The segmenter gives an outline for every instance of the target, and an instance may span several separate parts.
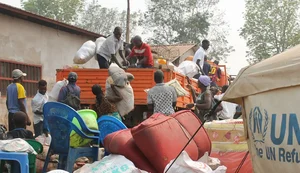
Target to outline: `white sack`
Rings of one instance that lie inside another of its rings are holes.
[[[57,169],[59,170],[53,170],[49,172],[46,173],[70,173],[68,172],[63,170]]]
[[[90,60],[91,58],[95,56],[96,52],[96,46],[95,42],[94,42],[90,40],[86,42],[85,42],[80,48],[75,55],[73,61],[76,64],[84,64]]]
[[[37,154],[35,150],[34,150],[30,144],[29,144],[24,140],[20,138],[15,138],[17,139],[7,140],[0,140],[0,150],[10,152],[24,152],[32,154]]]
[[[108,71],[110,77],[111,75],[112,80],[114,81],[114,85],[118,86],[119,87],[123,87],[129,83],[127,74],[126,74],[124,70],[119,67],[119,66],[114,63],[112,63],[109,68]]]
[[[99,53],[100,51],[100,49],[102,45],[106,39],[107,38],[102,37],[98,37],[100,38],[97,38],[95,42],[96,46],[96,53]]]
[[[39,136],[34,139],[39,142],[43,145],[45,145],[50,146],[51,142],[52,139],[50,134],[49,133],[47,138],[45,134],[43,134]]]
[[[59,93],[62,87],[66,86],[68,84],[68,80],[67,79],[63,79],[65,80],[59,81],[57,82],[49,93],[48,95],[49,97],[48,101],[51,102],[56,102],[58,98]]]
[[[192,78],[201,71],[200,70],[200,69],[198,65],[192,61],[183,61],[178,67],[177,71],[184,75],[190,77],[188,78]]]
[[[132,88],[130,84],[130,82],[123,87],[116,87],[116,90],[119,91],[119,92],[123,98],[121,101],[116,103],[116,106],[120,115],[123,116],[127,115],[130,112],[134,109],[134,93]],[[111,88],[111,84],[114,84],[112,78],[110,77],[108,77],[106,81],[106,95],[112,95],[114,96],[115,94]]]
[[[111,155],[104,157],[101,161],[97,161],[92,164],[88,164],[77,170],[73,173],[92,173],[90,172],[97,173],[112,173],[116,172],[129,173],[148,173],[145,171],[139,170],[139,169],[135,167],[135,166],[132,162],[121,155],[117,155],[111,154]]]
[[[207,164],[199,161],[193,161],[185,151],[183,151],[176,161],[169,170],[168,172],[173,173],[214,173],[226,173],[227,168],[225,166],[221,166],[217,168],[217,169],[213,171]],[[165,173],[169,167],[174,160],[172,160],[166,167],[164,171]]]
[[[184,89],[176,79],[174,79],[170,81],[165,84],[166,85],[174,87],[177,94],[177,97],[185,96],[189,95],[189,92]]]

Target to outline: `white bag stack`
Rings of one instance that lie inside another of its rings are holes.
[[[63,79],[65,80],[59,81],[57,82],[52,89],[50,93],[49,91],[48,97],[49,96],[48,102],[56,102],[58,98],[59,93],[62,87],[66,86],[68,84],[68,80],[67,79]]]
[[[183,74],[184,75],[189,77],[190,78],[194,77],[194,76],[200,72],[200,69],[198,65],[192,61],[184,61],[179,65],[177,70]]]
[[[92,164],[88,164],[77,170],[73,173],[92,173],[90,172],[97,173],[111,173],[115,172],[130,173],[148,173],[145,171],[143,171],[135,167],[135,165],[129,160],[123,156],[121,155],[117,155],[111,154],[111,155],[104,157],[101,161],[97,161]]]
[[[95,56],[96,52],[96,46],[95,42],[94,42],[90,40],[86,42],[85,42],[77,52],[74,57],[73,62],[76,64],[83,64],[87,62],[93,57]]]

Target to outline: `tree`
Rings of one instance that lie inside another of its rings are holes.
[[[66,23],[73,24],[77,21],[78,17],[78,16],[81,12],[84,6],[84,0],[21,0],[22,8],[27,11],[43,16],[57,20]]]
[[[87,8],[82,14],[81,20],[77,23],[78,26],[90,31],[101,34],[106,35],[111,35],[113,30],[116,26],[120,26],[123,30],[123,34],[125,34],[126,29],[127,13],[126,11],[122,11],[120,12],[116,9],[102,7],[98,2],[97,0],[93,0],[93,2],[89,4]],[[129,30],[131,35],[133,33],[138,25],[138,21],[140,16],[138,11],[130,14],[130,23],[129,25],[131,26]]]
[[[109,35],[113,32],[113,27],[117,25],[117,21],[119,13],[116,9],[112,9],[103,7],[99,4],[97,0],[93,0],[93,2],[89,4],[87,8],[83,13],[81,19],[78,23],[77,25],[83,28],[93,32],[105,35]]]
[[[232,47],[228,46],[228,43],[226,39],[226,31],[224,34],[224,28],[225,24],[220,16],[216,15],[215,9],[217,4],[218,4],[219,0],[148,0],[148,9],[145,15],[145,26],[147,29],[152,28],[153,37],[149,41],[154,44],[165,44],[188,43],[192,43],[199,44],[205,38],[209,39],[212,43],[212,50],[210,54],[209,58],[218,59],[225,59],[229,52],[233,51]],[[214,23],[216,20],[218,24]]]
[[[280,53],[291,47],[292,47],[300,43],[300,30],[298,14],[298,10],[300,6],[300,0],[263,0],[265,1],[257,0],[246,0],[245,24],[242,28],[240,35],[247,41],[247,46],[251,49],[247,53],[249,63],[255,63],[272,56]]]

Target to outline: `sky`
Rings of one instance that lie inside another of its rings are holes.
[[[246,58],[246,54],[247,48],[245,40],[239,36],[239,29],[244,25],[243,13],[245,9],[245,4],[244,0],[230,0],[230,3],[228,3],[228,0],[220,0],[219,7],[221,10],[225,12],[224,19],[229,25],[229,34],[227,37],[229,44],[234,47],[235,51],[231,53],[227,60],[226,66],[227,66],[229,74],[234,75],[238,74],[239,70],[244,67],[248,65]],[[120,10],[127,10],[127,0],[99,0],[99,2],[102,6],[110,8],[116,8]],[[146,0],[131,0],[131,10],[134,11],[139,11],[137,10],[145,11],[147,6],[146,5]],[[3,3],[20,8],[21,8],[20,0],[0,0],[1,3]],[[140,30],[138,34],[142,33]],[[224,63],[221,62],[220,64]]]

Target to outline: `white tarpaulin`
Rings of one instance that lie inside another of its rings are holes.
[[[295,173],[300,171],[300,117],[300,110],[298,107],[298,100],[300,97],[300,76],[298,72],[300,68],[300,45],[297,46],[282,53],[252,66],[242,69],[234,83],[228,89],[222,100],[243,104],[244,126],[248,133],[248,140],[249,150],[251,154],[253,167],[255,173],[275,172]]]

